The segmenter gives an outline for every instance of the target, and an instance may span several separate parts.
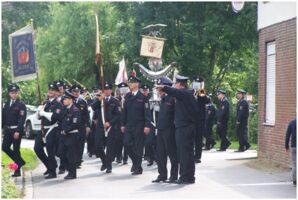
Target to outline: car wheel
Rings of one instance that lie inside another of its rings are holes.
[[[30,139],[32,139],[34,135],[31,122],[29,120],[26,124],[25,129],[25,138]]]

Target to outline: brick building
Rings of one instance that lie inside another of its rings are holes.
[[[259,72],[258,101],[259,105],[258,128],[258,138],[259,158],[269,160],[286,166],[290,164],[290,156],[286,154],[284,145],[285,133],[289,121],[296,116],[296,2],[258,2],[258,20],[259,42]]]

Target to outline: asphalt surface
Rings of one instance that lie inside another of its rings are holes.
[[[284,172],[268,173],[248,167],[242,163],[256,158],[258,153],[254,150],[250,150],[243,153],[236,153],[231,150],[224,152],[216,152],[215,149],[207,152],[203,151],[202,163],[196,165],[196,183],[191,185],[179,185],[163,183],[151,183],[157,176],[157,166],[146,167],[146,161],[143,162],[144,171],[142,175],[134,176],[130,174],[131,163],[124,165],[113,163],[113,170],[110,175],[100,171],[101,164],[100,160],[94,157],[90,159],[85,153],[82,168],[77,171],[77,179],[66,181],[62,178],[66,175],[58,175],[57,179],[45,180],[42,174],[46,170],[42,164],[32,173],[33,187],[33,197],[38,198],[142,198],[233,198],[296,198],[296,188],[292,186],[290,171]],[[33,140],[24,140],[22,142],[22,146],[32,148],[33,146]]]

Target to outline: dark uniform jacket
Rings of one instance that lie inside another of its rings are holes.
[[[243,99],[240,99],[237,104],[237,114],[236,121],[241,123],[239,124],[241,125],[247,125],[248,121],[249,113],[249,106],[247,101]]]
[[[89,115],[88,106],[87,102],[84,99],[78,98],[74,101],[75,106],[80,110],[81,114],[81,126],[86,127],[90,127],[90,120]]]
[[[109,122],[110,126],[114,127],[118,125],[119,127],[121,112],[121,108],[118,100],[115,98],[111,96],[109,100],[110,101],[105,101],[104,106],[104,112],[105,122]],[[97,117],[98,122],[97,122],[100,127],[103,127],[102,113],[101,104],[102,102],[98,100],[96,100],[91,106],[94,111],[96,112],[95,116]]]
[[[197,96],[197,100],[198,112],[198,119],[201,120],[205,121],[206,117],[206,104],[208,104],[208,100],[207,96],[202,96],[204,97]]]
[[[224,97],[221,101],[221,102],[217,110],[216,116],[217,118],[217,122],[220,123],[227,123],[229,119],[229,103],[226,97]]]
[[[181,89],[176,89],[168,86],[164,86],[164,91],[168,94],[176,98],[175,109],[175,121],[174,119],[175,127],[177,128],[194,124],[196,124],[198,120],[198,109],[194,94],[193,95],[193,90],[185,89],[187,88]]]
[[[289,124],[286,132],[285,143],[285,148],[288,149],[289,149],[289,144],[291,138],[291,147],[296,147],[296,137],[297,133],[296,131],[296,127],[297,123],[295,118],[294,120],[292,120]]]
[[[7,126],[17,126],[16,132],[23,132],[24,130],[24,125],[26,118],[27,113],[26,106],[23,102],[17,99],[10,107],[10,100],[6,102],[2,110],[2,128],[4,128]]]
[[[149,103],[148,98],[143,95],[139,90],[135,96],[134,97],[132,93],[131,92],[126,95],[122,113],[121,118],[121,126],[133,127],[137,125],[144,124],[145,127],[150,127],[151,120],[151,116]]]
[[[64,118],[62,119],[61,128],[66,134],[71,131],[78,130],[79,132],[81,118],[80,114],[80,110],[73,104],[70,108],[66,108]]]
[[[41,124],[45,126],[49,126],[54,124],[58,121],[61,121],[63,117],[64,106],[59,102],[58,102],[57,98],[56,98],[51,101],[49,100],[45,101],[44,106],[45,104],[44,111],[47,112],[52,112],[53,114],[50,121],[46,118],[45,117],[41,117]]]
[[[160,108],[158,116],[157,125],[157,129],[162,130],[168,129],[169,128],[174,127],[175,106],[175,99],[171,96],[170,95],[166,95],[161,98]]]

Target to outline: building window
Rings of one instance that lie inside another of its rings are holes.
[[[276,98],[276,49],[275,40],[274,42],[270,42],[266,44],[266,104],[266,110],[265,123],[269,125],[274,125],[275,123],[275,114],[276,106],[275,102]]]

